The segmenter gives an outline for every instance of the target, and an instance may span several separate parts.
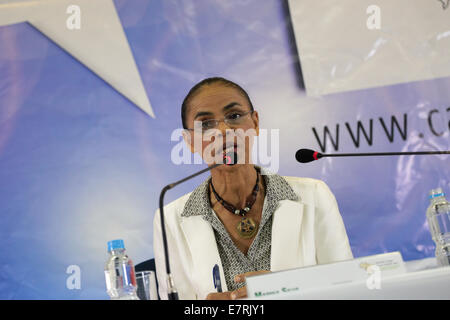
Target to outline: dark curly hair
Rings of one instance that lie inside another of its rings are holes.
[[[190,90],[184,99],[182,104],[181,113],[182,124],[184,129],[187,129],[186,120],[186,116],[188,108],[188,105],[190,101],[200,90],[203,86],[210,85],[218,83],[230,87],[237,89],[241,95],[245,97],[248,101],[251,111],[255,111],[254,110],[253,106],[248,94],[242,87],[235,83],[231,81],[221,77],[210,77],[212,78],[207,78],[201,81],[194,86]]]

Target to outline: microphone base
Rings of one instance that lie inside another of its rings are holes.
[[[169,274],[167,275],[168,295],[168,300],[179,300],[179,298],[177,290],[175,288],[172,276],[173,275]]]
[[[174,292],[172,293],[168,293],[168,300],[179,300],[178,292]]]

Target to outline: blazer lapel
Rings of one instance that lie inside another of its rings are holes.
[[[223,291],[227,291],[227,288],[222,266],[214,234],[213,229],[209,223],[203,219],[201,215],[195,215],[197,216],[184,217],[182,221],[181,226],[188,244],[191,255],[192,256],[194,283],[198,284],[198,292],[201,292],[205,295],[197,298],[204,299],[208,293],[216,292],[216,288],[214,286],[212,269],[216,263],[219,267]]]
[[[303,261],[300,250],[301,235],[300,232],[303,215],[304,205],[305,204],[290,200],[280,200],[278,206],[278,207],[273,214],[272,237],[271,260],[271,271],[276,271],[294,268],[301,266]]]

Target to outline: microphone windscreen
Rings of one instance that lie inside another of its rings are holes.
[[[301,149],[296,152],[295,157],[297,161],[303,163],[307,163],[318,159],[316,158],[314,156],[315,152],[316,153],[316,157],[319,155],[321,156],[318,152],[317,154],[315,151],[308,149]]]
[[[237,152],[230,152],[224,155],[224,164],[228,165],[232,165],[237,164],[238,161]]]

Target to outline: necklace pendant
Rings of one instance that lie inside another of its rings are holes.
[[[253,237],[256,233],[258,229],[256,223],[250,218],[243,217],[238,223],[236,227],[237,231],[241,238],[248,239]]]

